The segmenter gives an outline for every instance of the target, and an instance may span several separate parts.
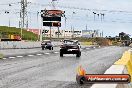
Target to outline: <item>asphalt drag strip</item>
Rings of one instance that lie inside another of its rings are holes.
[[[64,57],[60,57],[59,54],[60,53],[56,53],[41,55],[37,55],[30,57],[27,56],[20,59],[16,58],[8,60],[0,60],[0,87],[3,88],[90,88],[91,85],[89,84],[84,85],[80,86],[76,83],[76,71],[78,66],[81,65],[86,69],[87,73],[92,74],[101,74],[105,72],[105,70],[109,68],[115,61],[119,59],[124,51],[128,49],[127,47],[117,47],[111,46],[113,47],[108,47],[100,48],[88,51],[82,52],[82,56],[79,58],[78,58],[74,55],[64,55]]]

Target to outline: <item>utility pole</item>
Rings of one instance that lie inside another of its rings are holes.
[[[21,0],[21,12],[22,24],[21,24],[23,27],[24,29],[25,25],[27,26],[28,25],[27,14],[27,0]]]
[[[20,23],[21,27],[21,41],[22,39],[22,34],[23,36],[22,31],[24,28],[24,27],[27,28],[28,26],[27,12],[27,0],[21,0],[21,9],[20,13],[21,25]],[[24,26],[26,25],[26,27]]]

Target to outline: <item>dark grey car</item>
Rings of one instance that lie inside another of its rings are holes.
[[[53,50],[53,46],[50,40],[44,40],[44,42],[43,40],[41,44],[42,50],[46,49]]]
[[[64,40],[63,43],[60,48],[60,57],[63,57],[63,54],[76,54],[76,57],[80,57],[81,55],[80,46],[78,45],[81,45],[77,43],[79,42],[72,40]]]

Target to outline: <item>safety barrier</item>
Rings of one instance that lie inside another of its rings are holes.
[[[128,72],[131,77],[132,78],[132,51],[128,50],[130,51],[126,51],[123,55],[121,59],[119,59],[116,63],[115,61],[115,65],[124,65],[126,68]],[[132,79],[131,80],[132,83]]]
[[[92,87],[90,88],[107,88],[105,87],[110,88],[132,88],[132,50],[129,50],[124,52],[122,57],[120,58],[122,59],[120,59],[113,64],[115,65],[112,65],[109,69],[108,68],[104,74],[129,74],[131,77],[131,83],[125,84],[96,84],[92,85]]]
[[[41,42],[32,42],[18,41],[8,41],[4,42],[0,42],[0,49],[19,49],[32,48],[37,48],[41,47]],[[57,46],[62,44],[59,42],[52,42],[54,46]]]

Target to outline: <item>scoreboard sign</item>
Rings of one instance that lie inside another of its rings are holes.
[[[62,17],[66,16],[64,15],[65,11],[59,10],[48,10],[44,9],[46,10],[41,10],[41,15],[43,22],[43,26],[57,27],[61,27],[61,17]]]
[[[61,27],[61,23],[59,22],[43,22],[43,26],[47,26],[56,27]]]
[[[42,17],[43,19],[43,21],[61,21],[61,17]]]
[[[41,10],[41,14],[42,12],[41,17],[46,17],[44,16],[49,17],[64,17],[65,15],[64,16],[65,11],[59,10]]]

